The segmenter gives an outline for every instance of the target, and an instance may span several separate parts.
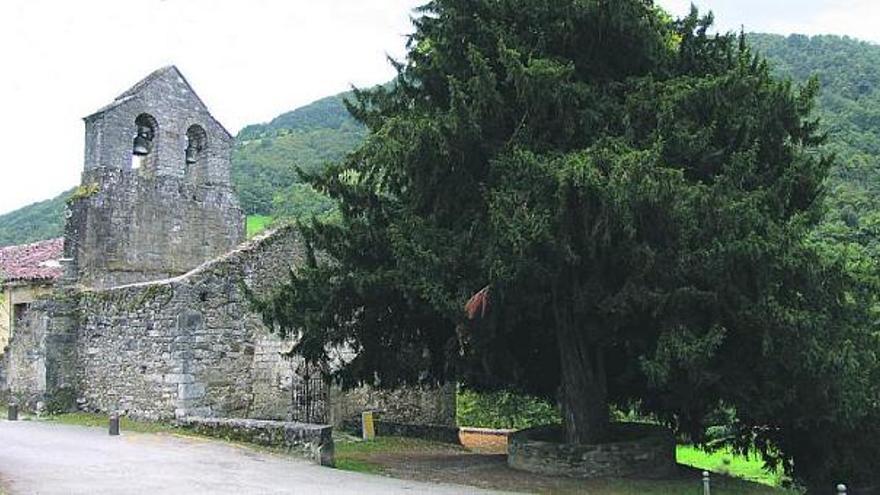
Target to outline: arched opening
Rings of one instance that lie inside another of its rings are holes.
[[[158,130],[158,123],[152,115],[145,113],[141,113],[135,120],[136,133],[133,139],[131,169],[136,169],[146,164],[148,159],[153,152],[154,144],[154,139]]]
[[[207,135],[205,130],[199,124],[194,124],[188,128],[186,135],[187,139],[187,146],[185,150],[185,160],[187,165],[192,165],[200,162],[207,147]]]

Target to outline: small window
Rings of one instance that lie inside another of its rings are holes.
[[[30,308],[30,304],[19,303],[21,304],[13,304],[13,311],[14,323],[15,327],[17,327],[24,324],[24,323],[27,318]]]

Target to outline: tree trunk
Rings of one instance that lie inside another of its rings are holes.
[[[604,441],[609,421],[609,413],[607,401],[607,388],[603,348],[598,345],[591,345],[586,339],[582,329],[576,328],[567,322],[557,321],[557,335],[560,357],[561,380],[560,401],[566,443],[574,444],[593,443]]]

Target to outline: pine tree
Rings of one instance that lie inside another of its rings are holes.
[[[369,130],[367,141],[344,161],[310,182],[340,202],[341,221],[303,226],[312,259],[275,298],[261,306],[268,321],[301,338],[295,351],[313,360],[327,360],[327,350],[345,345],[357,356],[336,374],[344,384],[372,383],[384,386],[457,380],[473,388],[512,388],[554,399],[562,408],[566,442],[579,443],[607,440],[609,405],[638,406],[700,442],[710,414],[726,407],[737,415],[729,442],[743,450],[756,443],[770,462],[784,462],[790,470],[801,445],[786,445],[820,403],[829,416],[856,416],[871,402],[874,343],[862,325],[867,295],[807,237],[821,215],[822,185],[832,161],[814,150],[823,138],[809,112],[818,87],[814,81],[798,89],[771,76],[766,64],[747,49],[743,37],[707,34],[712,16],[673,20],[649,0],[434,0],[422,8],[394,86],[358,92],[349,109]]]

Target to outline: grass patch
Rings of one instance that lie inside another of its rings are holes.
[[[433,451],[452,451],[456,450],[464,452],[464,449],[455,445],[414,438],[387,436],[380,436],[371,441],[364,441],[356,437],[344,436],[335,439],[337,456],[341,455],[350,456],[361,456],[370,454],[391,452],[398,453],[410,453],[417,452],[421,453]]]
[[[385,471],[376,457],[390,454],[399,455],[436,452],[465,451],[461,447],[442,443],[413,438],[399,437],[377,437],[371,441],[364,441],[356,437],[345,435],[339,435],[334,437],[335,447],[335,464],[337,469],[373,474],[381,474]]]
[[[109,418],[107,415],[79,412],[53,415],[43,416],[41,420],[63,424],[92,427],[98,427],[109,428]],[[142,433],[180,433],[184,431],[180,428],[170,424],[160,422],[144,421],[136,420],[123,416],[120,419],[120,430],[124,432],[126,431]]]
[[[246,221],[246,235],[248,239],[268,228],[273,219],[271,216],[261,215],[248,215]]]
[[[379,464],[359,459],[351,458],[343,458],[345,459],[335,458],[335,468],[343,470],[368,474],[382,474],[382,469]]]
[[[787,479],[782,471],[769,472],[764,469],[763,461],[757,456],[742,456],[726,450],[710,453],[705,452],[696,447],[688,445],[678,445],[676,455],[679,463],[701,469],[771,486],[781,486]]]

